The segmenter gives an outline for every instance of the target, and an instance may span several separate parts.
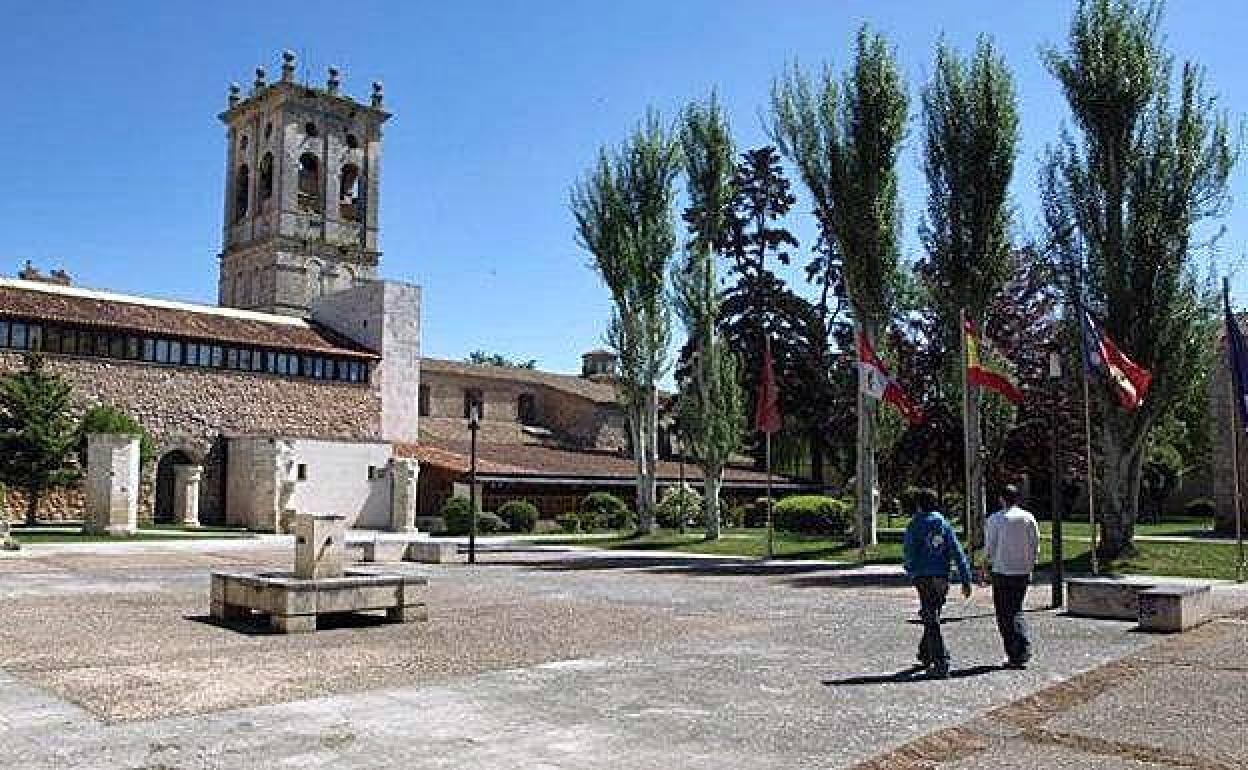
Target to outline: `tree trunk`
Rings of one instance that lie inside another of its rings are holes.
[[[647,518],[649,525],[647,532],[653,532],[655,528],[655,507],[657,503],[658,419],[658,387],[652,384],[648,388],[646,396],[647,431],[646,442],[646,454],[647,458],[645,480],[646,490]]]
[[[1134,523],[1137,505],[1132,505],[1133,489],[1138,504],[1139,468],[1142,464],[1142,448],[1133,449],[1123,446],[1123,437],[1118,434],[1120,427],[1111,419],[1104,422],[1103,439],[1103,484],[1099,514],[1100,526],[1100,541],[1098,553],[1105,559],[1115,559],[1136,554],[1133,543]]]
[[[859,546],[876,545],[878,541],[876,522],[875,487],[876,462],[875,457],[875,403],[873,398],[865,394],[860,386],[858,390],[858,429],[859,433],[857,466],[858,522],[855,532]]]
[[[721,519],[719,499],[722,471],[718,466],[703,466],[706,524],[706,540],[718,540],[721,534]]]
[[[41,490],[35,486],[29,486],[27,489],[27,502],[25,518],[26,526],[33,527],[37,525],[37,518],[38,508],[41,496]]]
[[[636,469],[636,506],[638,513],[639,530],[646,533],[653,532],[652,506],[647,504],[646,494],[647,488],[645,422],[645,410],[639,405],[632,408],[630,418],[630,432],[633,445],[633,451]]]

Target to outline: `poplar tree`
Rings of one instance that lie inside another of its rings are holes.
[[[884,39],[864,26],[857,35],[854,63],[839,81],[827,67],[817,82],[797,67],[772,85],[770,133],[781,153],[796,165],[814,203],[814,210],[829,249],[839,260],[852,315],[867,338],[874,342],[891,320],[899,254],[900,204],[898,198],[896,165],[905,130],[908,97],[894,54]],[[860,543],[875,542],[874,478],[875,474],[875,405],[872,399],[858,395],[858,445],[859,522],[857,531]]]
[[[23,489],[26,495],[26,525],[36,525],[39,503],[49,489],[66,484],[75,477],[68,462],[76,451],[79,435],[76,424],[71,415],[71,386],[58,376],[45,372],[42,357],[35,353],[26,356],[26,369],[0,378],[0,476],[11,486]]]
[[[706,539],[719,539],[721,523],[719,492],[725,463],[741,444],[745,418],[745,405],[740,383],[740,363],[717,330],[720,308],[716,263],[732,232],[732,205],[736,192],[734,182],[734,149],[730,131],[714,93],[706,105],[692,104],[684,111],[681,128],[689,204],[684,215],[690,237],[683,260],[673,274],[674,304],[688,334],[686,361],[678,375],[679,393],[678,411],[682,437],[700,464],[705,485]]]
[[[938,323],[935,342],[946,355],[941,368],[961,376],[962,362],[953,367],[952,353],[961,348],[960,316],[964,311],[978,333],[984,332],[989,306],[1010,276],[1012,266],[1010,233],[1011,217],[1008,189],[1013,175],[1019,135],[1019,122],[1014,85],[1009,70],[988,39],[981,36],[971,59],[964,60],[944,42],[938,46],[933,75],[922,91],[924,142],[924,170],[928,184],[927,211],[919,230],[928,258],[917,270],[925,278]],[[969,540],[985,516],[980,390],[964,386],[962,397],[968,460],[965,521]]]
[[[658,382],[670,367],[671,313],[666,277],[676,246],[674,215],[675,179],[681,167],[679,144],[652,111],[619,150],[602,149],[597,164],[573,188],[570,205],[576,222],[578,243],[591,254],[593,265],[612,295],[613,307],[606,340],[619,357],[618,396],[628,413],[633,452],[637,467],[637,504],[642,532],[651,532],[655,529],[656,473],[658,454]]]
[[[1101,450],[1100,525],[1102,554],[1112,558],[1132,553],[1143,467],[1151,428],[1181,403],[1210,343],[1208,331],[1213,310],[1198,275],[1192,229],[1207,218],[1223,214],[1227,201],[1228,180],[1234,161],[1226,116],[1206,90],[1203,68],[1185,61],[1176,82],[1173,59],[1160,36],[1161,4],[1141,5],[1129,0],[1082,0],[1070,24],[1066,51],[1050,48],[1043,53],[1046,66],[1062,87],[1074,124],[1051,149],[1041,180],[1047,228],[1066,273],[1068,301],[1073,303],[1082,289],[1084,304],[1101,318],[1103,329],[1126,354],[1153,374],[1151,387],[1142,405],[1133,411],[1122,410],[1106,387],[1093,387],[1091,407]]]

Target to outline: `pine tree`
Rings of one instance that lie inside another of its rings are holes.
[[[26,357],[26,369],[0,378],[0,476],[11,486],[24,489],[27,498],[26,525],[36,525],[39,503],[49,489],[69,482],[75,477],[68,463],[76,451],[79,435],[71,413],[71,386],[58,376],[45,372],[42,357],[35,353]]]

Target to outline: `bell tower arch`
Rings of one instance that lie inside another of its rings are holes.
[[[230,86],[227,110],[219,115],[227,129],[226,178],[218,303],[224,306],[306,317],[313,300],[326,292],[342,290],[375,279],[381,254],[378,245],[382,125],[391,115],[383,109],[382,83],[374,82],[368,104],[342,94],[340,70],[330,67],[324,89],[295,82],[296,55],[283,52],[280,79],[270,84],[264,69],[259,67],[248,95],[236,84]]]

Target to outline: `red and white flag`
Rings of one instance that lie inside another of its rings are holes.
[[[778,432],[782,428],[783,422],[779,404],[779,393],[774,372],[774,365],[770,345],[770,340],[768,336],[764,340],[762,368],[759,379],[757,404],[755,419],[755,430],[767,434]]]
[[[920,410],[908,397],[899,383],[893,378],[865,335],[860,329],[857,334],[858,362],[860,373],[860,387],[863,393],[893,405],[904,418],[912,425],[922,424],[924,418]]]

